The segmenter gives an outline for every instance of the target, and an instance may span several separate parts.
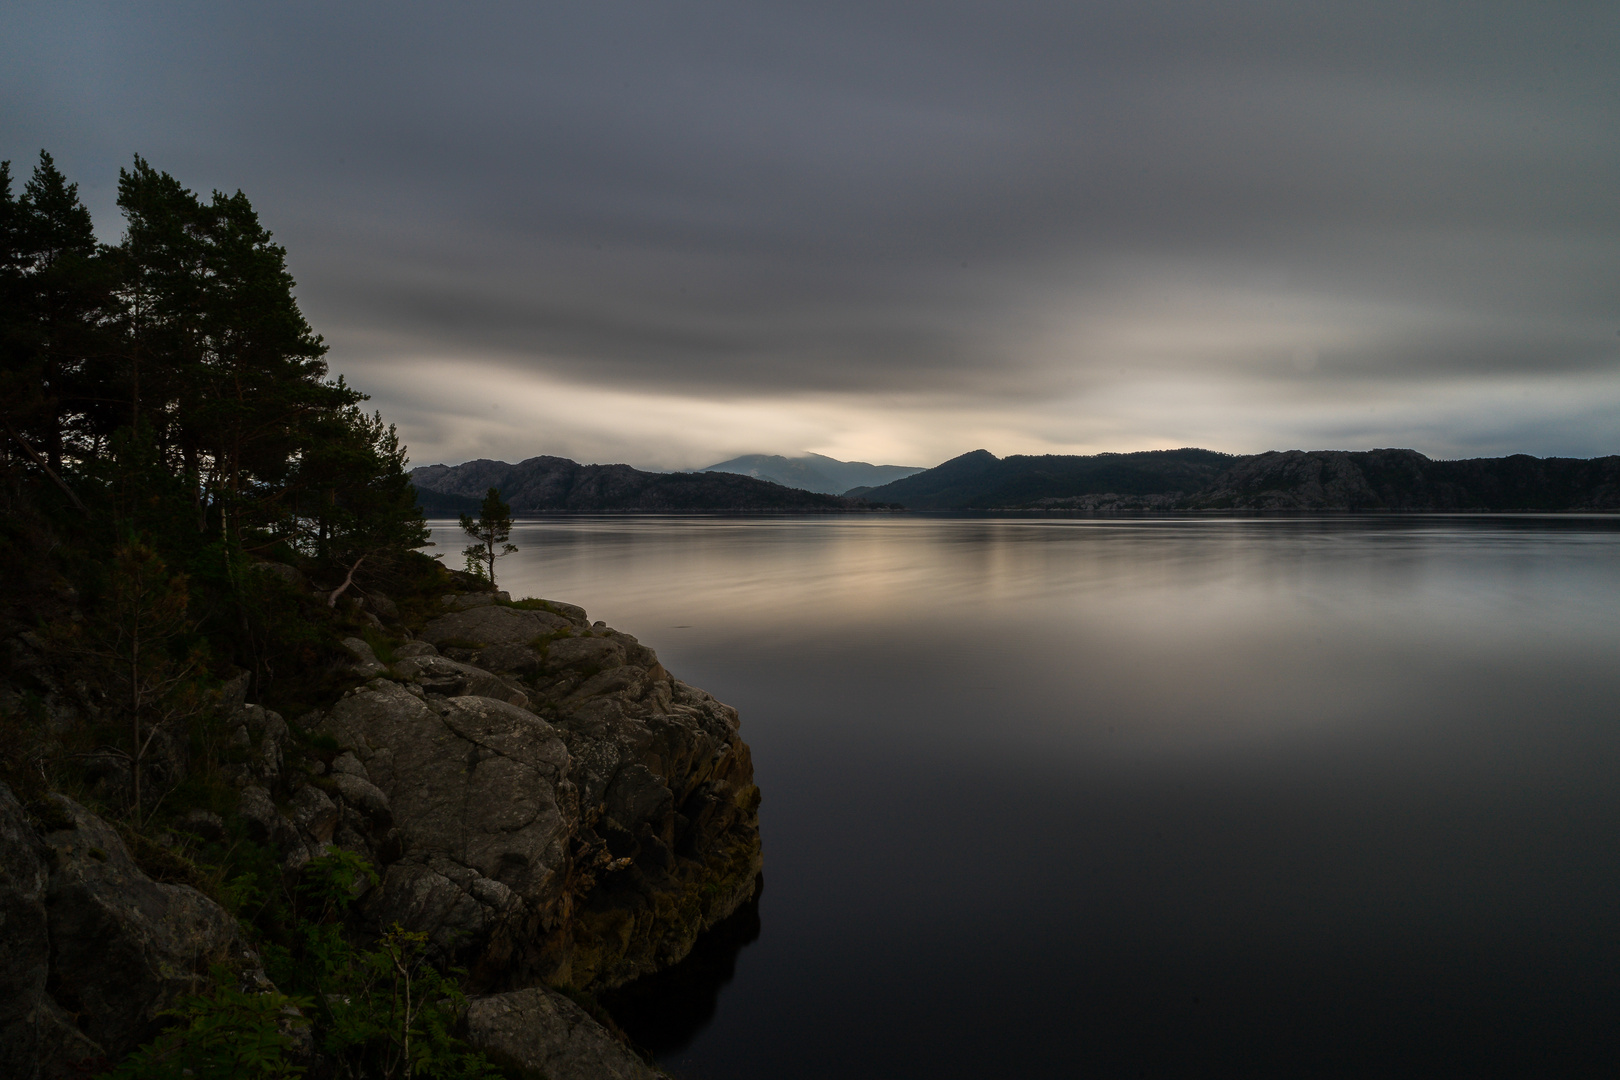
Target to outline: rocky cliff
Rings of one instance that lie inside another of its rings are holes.
[[[0,784],[0,1076],[33,1078],[96,1073],[157,1033],[163,1012],[228,968],[244,987],[268,986],[245,930],[216,902],[191,885],[164,880],[152,863],[204,836],[227,842],[230,829],[266,851],[291,889],[311,862],[339,848],[358,853],[380,872],[375,885],[359,877],[351,932],[376,937],[394,925],[425,935],[434,962],[467,969],[465,1039],[503,1063],[558,1078],[659,1075],[554,986],[589,992],[617,986],[680,961],[700,934],[753,896],[761,867],[757,790],[735,710],[670,675],[649,648],[571,605],[544,601],[511,602],[504,593],[452,591],[409,620],[379,595],[361,613],[378,633],[345,641],[351,659],[335,702],[292,719],[242,700],[245,676],[223,690],[224,776],[236,792],[233,814],[189,811],[154,841],[116,826],[60,794],[41,794],[25,807]],[[71,689],[36,664],[34,695],[65,716],[73,710]],[[112,799],[122,792],[116,768],[92,790]],[[14,653],[38,647],[16,639]]]
[[[302,717],[299,725],[332,738],[342,751],[295,796],[288,816],[308,845],[332,841],[366,853],[386,869],[365,909],[376,922],[424,930],[444,956],[468,968],[476,985],[491,987],[542,981],[592,989],[612,987],[680,960],[701,931],[728,915],[753,893],[761,859],[757,822],[759,795],[735,710],[671,676],[648,647],[565,604],[534,602],[515,607],[488,593],[447,595],[442,613],[385,665],[359,640],[351,639],[358,674],[371,677],[327,711]]]

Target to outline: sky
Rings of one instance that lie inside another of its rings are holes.
[[[735,3],[34,3],[0,5],[0,155],[24,176],[43,147],[80,187],[104,240],[117,240],[116,173],[138,153],[194,190],[244,190],[287,252],[304,314],[330,345],[329,362],[398,425],[415,464],[547,454],[658,469],[696,468],[744,453],[804,453],[925,467],[981,446],[995,453],[1085,453],[1197,446],[1244,454],[1272,449],[1411,447],[1435,457],[1620,454],[1620,3],[1225,2]]]

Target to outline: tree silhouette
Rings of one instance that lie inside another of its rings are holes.
[[[461,528],[476,541],[464,549],[468,570],[495,583],[494,565],[497,558],[517,552],[517,546],[508,542],[512,521],[510,506],[501,500],[498,489],[491,487],[482,502],[479,515],[476,519],[465,513],[460,514]]]

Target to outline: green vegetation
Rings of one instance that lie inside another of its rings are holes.
[[[305,1070],[288,1060],[297,1032],[309,1025],[300,1015],[288,1015],[311,1004],[274,991],[245,992],[233,986],[229,970],[215,970],[215,984],[209,993],[189,996],[167,1013],[176,1023],[155,1041],[140,1048],[108,1076],[108,1080],[156,1080],[173,1077],[191,1077],[197,1080],[235,1080],[239,1078],[281,1078],[301,1075]]]

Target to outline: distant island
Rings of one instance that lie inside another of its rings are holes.
[[[497,488],[515,513],[572,512],[698,512],[711,511],[832,512],[883,508],[875,502],[797,489],[761,479],[726,472],[668,473],[644,472],[623,464],[583,465],[565,458],[538,456],[515,464],[481,459],[454,466],[440,464],[413,469],[408,475],[417,492],[418,505],[428,515],[446,515],[475,510],[489,487]]]
[[[1509,457],[1441,461],[1408,449],[1285,451],[1242,456],[1189,448],[1173,450],[1089,455],[996,456],[982,449],[967,453],[924,472],[874,488],[855,489],[846,494],[921,509],[1074,510],[1279,510],[1620,511],[1620,455],[1591,459]]]
[[[864,462],[848,462],[818,454],[809,453],[791,457],[761,454],[749,454],[708,466],[698,471],[742,474],[800,490],[830,494],[845,494],[855,487],[868,488],[890,483],[927,470],[920,466],[874,465]]]

